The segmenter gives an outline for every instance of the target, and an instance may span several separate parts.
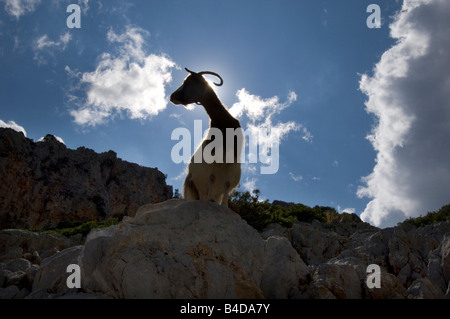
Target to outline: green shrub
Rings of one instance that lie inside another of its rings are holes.
[[[85,222],[75,221],[71,221],[71,220],[59,222],[55,229],[47,230],[44,232],[49,233],[55,233],[63,235],[69,237],[77,234],[81,234],[83,236],[87,236],[92,229],[101,228],[105,228],[119,223],[119,220],[116,218],[110,218],[102,222],[92,221]]]
[[[410,218],[399,224],[401,224],[407,223],[418,227],[424,227],[424,226],[436,224],[440,222],[445,222],[449,217],[450,219],[450,204],[445,206],[444,206],[436,212],[430,212],[425,215],[426,216],[422,216],[415,218]]]
[[[291,227],[294,223],[299,221],[304,222],[311,222],[315,220],[325,223],[330,220],[330,216],[338,215],[335,209],[330,207],[316,206],[313,208],[302,204],[286,203],[286,205],[278,205],[270,203],[267,200],[263,201],[259,200],[260,190],[255,190],[251,193],[247,191],[244,192],[236,190],[230,198],[229,203],[229,207],[243,218],[250,225],[259,231],[263,230],[269,223],[277,223],[285,227]]]

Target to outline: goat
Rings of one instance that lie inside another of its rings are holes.
[[[210,127],[207,135],[197,149],[192,157],[188,166],[187,174],[183,186],[183,198],[195,200],[204,200],[213,201],[224,206],[228,206],[228,199],[231,193],[238,187],[241,175],[240,154],[243,143],[243,135],[240,122],[229,113],[203,75],[212,75],[220,79],[220,83],[213,83],[217,86],[223,86],[223,80],[217,73],[206,71],[197,73],[185,68],[189,74],[185,79],[181,87],[179,88],[171,95],[170,100],[173,104],[186,106],[189,104],[195,103],[204,107],[210,119]],[[214,140],[216,145],[216,139],[221,135],[223,139],[220,145],[223,149],[214,149],[215,152],[219,151],[227,160],[207,163],[203,155],[206,146]],[[231,129],[234,132],[232,137],[227,134]],[[216,130],[220,130],[221,134],[214,134]],[[201,161],[195,160],[199,158],[203,159]]]

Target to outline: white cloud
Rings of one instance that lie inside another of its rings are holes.
[[[36,10],[37,6],[41,3],[41,0],[4,0],[5,4],[5,10],[8,14],[13,16],[17,19],[18,19],[23,15],[30,13]]]
[[[34,12],[37,8],[42,2],[42,0],[0,0],[5,2],[4,8],[7,13],[12,16],[19,20],[21,16]],[[86,14],[90,8],[89,4],[89,0],[78,0],[77,2],[80,7],[83,14]],[[53,0],[53,5],[60,7],[61,2],[60,0]],[[62,4],[67,6],[69,3],[65,4]]]
[[[293,181],[298,182],[302,181],[303,180],[303,176],[299,175],[295,175],[293,172],[289,172],[289,175]]]
[[[60,137],[53,135],[52,135],[57,141],[65,145],[65,144],[64,140]],[[45,137],[41,137],[37,142],[39,143],[40,142],[44,142],[46,141],[46,137],[48,136],[43,136]]]
[[[293,121],[282,123],[273,124],[273,116],[280,113],[281,111],[290,106],[297,100],[297,94],[291,91],[288,96],[286,102],[281,103],[278,96],[266,99],[250,94],[245,88],[238,91],[236,95],[238,97],[239,101],[232,106],[229,111],[234,117],[241,117],[244,115],[250,120],[247,124],[247,129],[253,134],[258,135],[263,139],[260,139],[260,144],[271,146],[275,142],[280,143],[283,138],[293,131],[301,131],[303,140],[310,142],[313,138],[310,132],[302,125]],[[258,133],[265,130],[271,133],[270,135]]]
[[[239,100],[229,110],[230,114],[236,117],[240,118],[242,125],[247,135],[248,155],[248,161],[254,164],[259,159],[261,170],[261,174],[274,174],[278,172],[279,164],[279,147],[283,139],[290,133],[294,131],[300,131],[302,139],[310,143],[313,137],[309,131],[302,125],[293,121],[273,123],[273,117],[294,103],[297,99],[297,95],[294,91],[289,92],[287,99],[283,104],[277,96],[265,99],[250,93],[244,88],[235,93]],[[251,142],[253,146],[256,143],[259,149],[259,158],[258,158],[257,149],[249,145]]]
[[[280,122],[273,124],[273,116],[293,104],[297,99],[297,93],[290,91],[286,101],[282,104],[277,96],[266,99],[250,94],[245,88],[238,91],[236,95],[240,100],[229,109],[230,114],[241,119],[241,123],[247,136],[248,153],[244,152],[248,157],[248,162],[253,163],[257,163],[257,158],[261,166],[260,174],[277,174],[279,167],[279,147],[283,139],[292,131],[301,131],[304,139],[310,143],[312,136],[305,127],[293,121],[284,123]]]
[[[309,143],[312,143],[313,139],[313,135],[309,132],[307,128],[301,125],[300,130],[302,132],[302,136],[301,138],[305,141]]]
[[[243,189],[251,193],[254,192],[252,191],[257,189],[257,186],[256,188],[257,179],[255,178],[248,178],[248,176],[242,184]]]
[[[171,179],[169,180],[176,181],[183,181],[186,177],[188,172],[187,170],[187,166],[185,169],[180,172],[177,176],[169,178]]]
[[[254,164],[244,163],[244,165],[242,166],[243,172],[251,174],[256,175],[258,171],[256,165]]]
[[[341,206],[338,205],[337,209],[340,214],[344,213],[345,211],[345,213],[354,214],[356,213],[356,209],[354,208],[346,208],[342,209]]]
[[[266,99],[262,99],[261,97],[250,94],[245,88],[238,91],[236,95],[240,102],[235,103],[230,110],[230,112],[233,116],[238,117],[242,116],[244,114],[254,123],[263,119],[267,119],[271,120],[271,117],[275,114],[280,113],[284,109],[288,107],[297,100],[297,93],[290,91],[286,103],[280,103],[278,96]]]
[[[10,128],[18,132],[22,132],[26,138],[27,134],[24,128],[16,123],[17,122],[11,121],[10,121],[7,123],[1,120],[0,121],[0,128]]]
[[[57,41],[51,40],[47,34],[44,35],[37,39],[34,45],[33,49],[35,53],[34,59],[40,64],[46,64],[47,62],[46,56],[53,56],[54,51],[58,51],[62,52],[62,51],[66,50],[68,43],[71,41],[72,37],[69,31],[61,35]]]
[[[450,57],[450,39],[448,35],[450,24],[448,17],[450,10],[450,1],[442,0],[405,0],[402,8],[391,25],[391,36],[398,41],[393,47],[385,52],[375,67],[373,76],[363,75],[360,82],[360,90],[369,97],[366,103],[367,111],[376,116],[377,122],[368,138],[377,152],[376,164],[371,174],[363,179],[365,186],[359,188],[357,193],[359,197],[367,197],[371,199],[361,216],[363,220],[380,227],[391,226],[408,217],[416,217],[429,211],[436,210],[450,201],[448,190],[450,189],[450,99],[450,75],[448,68]]]
[[[35,49],[38,50],[42,50],[48,48],[60,48],[61,50],[65,50],[67,46],[71,39],[71,35],[68,31],[66,33],[60,36],[59,41],[53,41],[49,39],[48,35],[45,34],[36,41]]]
[[[118,114],[123,114],[132,119],[144,119],[156,115],[165,109],[168,102],[165,92],[165,85],[172,80],[170,69],[177,65],[164,55],[147,54],[143,47],[148,32],[140,28],[127,27],[126,31],[122,34],[117,34],[111,30],[107,33],[107,38],[110,43],[119,45],[116,54],[103,53],[95,71],[83,73],[72,72],[69,67],[65,67],[70,76],[79,76],[81,84],[87,85],[86,94],[86,99],[80,108],[70,111],[76,124],[94,126],[104,122]]]

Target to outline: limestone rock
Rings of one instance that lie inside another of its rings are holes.
[[[1,263],[0,264],[0,288],[4,288],[6,286],[4,286],[6,281],[6,277],[7,273],[6,272],[6,268],[5,264]]]
[[[30,261],[39,264],[41,258],[46,256],[48,257],[66,248],[81,244],[79,243],[81,242],[72,240],[64,236],[55,234],[37,233],[18,229],[12,230],[0,230],[0,263],[9,260],[21,258],[27,254],[31,254],[32,256]]]
[[[411,299],[440,299],[444,298],[444,295],[440,289],[427,278],[422,278],[414,281],[411,285],[407,290],[408,298]]]
[[[0,300],[5,299],[14,299],[20,292],[19,288],[16,286],[12,285],[5,288],[0,288]]]
[[[255,298],[263,296],[259,286],[262,277],[264,244],[258,233],[229,209],[208,202],[173,200],[160,204],[143,206],[136,214],[136,218],[126,218],[122,224],[94,232],[88,236],[81,260],[83,273],[89,273],[93,276],[83,276],[83,288],[90,292],[101,292],[116,298]]]
[[[41,142],[36,143],[12,129],[0,128],[0,199],[0,229],[13,228],[29,229],[34,228],[42,229],[56,226],[59,222],[68,220],[77,221],[102,220],[109,217],[119,217],[133,214],[141,205],[160,202],[172,198],[172,187],[165,184],[165,175],[156,169],[143,167],[120,160],[114,152],[98,154],[91,150],[81,147],[76,150],[69,149],[50,134]]]
[[[270,237],[266,240],[265,253],[265,267],[261,283],[261,288],[266,298],[277,299],[292,297],[294,291],[298,288],[299,284],[306,283],[310,274],[309,273],[309,269],[293,248],[289,241],[284,237]]]
[[[446,282],[450,284],[450,233],[447,233],[442,241],[441,248],[441,261],[442,273],[444,278]]]
[[[290,229],[287,228],[280,225],[281,224],[271,223],[273,224],[269,224],[261,233],[261,236],[265,239],[269,238],[270,237],[284,237],[290,240],[291,240],[291,234]]]
[[[5,263],[6,269],[7,269],[12,272],[22,271],[25,272],[31,267],[31,263],[28,260],[21,258],[18,259],[10,260]]]
[[[308,264],[319,264],[325,262],[329,259],[338,256],[342,250],[347,240],[347,238],[338,234],[333,231],[326,231],[319,222],[314,222],[310,224],[302,222],[295,224],[292,228],[292,243],[300,255],[301,258]]]
[[[387,272],[384,268],[381,268],[381,288],[368,288],[367,285],[364,285],[364,290],[365,298],[370,299],[405,299],[407,295],[406,289],[402,284],[398,278],[391,273]]]
[[[428,278],[434,283],[444,292],[447,290],[447,285],[444,274],[443,273],[443,268],[441,264],[441,258],[439,254],[435,251],[434,251],[430,253],[430,257],[428,259],[427,273],[426,276]]]
[[[405,267],[408,262],[409,256],[411,252],[411,246],[405,233],[401,227],[397,228],[391,239],[389,243],[389,262],[392,267],[395,274],[397,274]]]
[[[43,260],[35,276],[32,289],[33,291],[37,291],[43,289],[50,293],[61,293],[70,292],[70,290],[67,286],[66,281],[69,274],[67,272],[67,267],[72,264],[79,264],[79,256],[84,246],[73,246],[75,247],[68,248],[53,256]]]
[[[306,280],[307,269],[287,240],[282,238],[270,238],[264,241],[259,234],[236,214],[229,209],[211,202],[199,201],[170,200],[164,203],[145,206],[139,209],[134,218],[127,218],[119,225],[93,232],[88,236],[81,260],[82,272],[92,274],[88,276],[83,276],[82,285],[86,292],[105,294],[115,298],[260,298],[267,296],[287,298],[292,288],[297,286],[299,281]]]
[[[309,290],[309,298],[316,299],[358,299],[362,298],[361,280],[357,272],[353,266],[344,264],[333,264],[324,263],[319,264],[312,277],[312,284]]]
[[[93,230],[82,243],[79,239],[20,230],[0,230],[0,298],[54,299],[127,298],[287,298],[344,299],[450,298],[450,221],[419,228],[409,225],[402,225],[385,229],[377,229],[348,214],[330,224],[316,222],[294,224],[292,228],[270,225],[260,234],[230,209],[207,201],[170,200],[162,203],[142,206],[133,217],[126,217],[120,224],[104,229]],[[81,289],[69,289],[66,284],[69,264],[78,264],[81,268]],[[381,288],[369,288],[367,284],[367,267],[370,263],[380,265]]]

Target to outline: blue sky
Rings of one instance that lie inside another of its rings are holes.
[[[448,26],[446,1],[376,1],[372,0],[320,1],[188,1],[0,0],[0,125],[24,130],[28,138],[36,141],[47,134],[59,136],[69,148],[87,147],[99,152],[113,150],[124,160],[159,169],[168,175],[167,183],[181,190],[186,165],[173,163],[170,151],[177,142],[170,139],[172,131],[181,126],[193,131],[194,120],[201,119],[205,130],[209,121],[201,105],[187,109],[168,103],[168,97],[182,82],[186,75],[184,67],[197,71],[209,70],[219,73],[224,78],[224,86],[215,90],[228,109],[246,104],[239,117],[243,125],[263,125],[269,117],[271,126],[283,130],[280,148],[279,171],[272,175],[262,175],[251,165],[244,165],[240,186],[260,189],[263,198],[334,207],[356,213],[374,225],[388,226],[406,218],[439,208],[450,201],[448,194],[450,175],[448,152],[437,152],[432,163],[419,153],[427,143],[418,132],[433,127],[437,117],[443,125],[431,135],[430,153],[449,138],[449,105],[444,98],[436,101],[435,117],[416,122],[421,108],[406,98],[408,89],[426,99],[432,92],[421,95],[426,85],[440,96],[448,96],[448,86],[437,88],[430,82],[447,83],[448,77],[444,72],[422,77],[421,61],[432,57],[437,70],[443,69],[450,56],[444,31]],[[368,4],[377,3],[381,9],[382,28],[372,30],[366,26]],[[68,29],[66,7],[72,3],[79,4],[81,9],[81,29]],[[415,175],[420,163],[437,166],[437,170]],[[263,109],[262,117],[256,118],[251,114],[257,105]],[[383,83],[390,83],[392,90],[387,90]],[[414,188],[426,179],[428,184]],[[411,160],[423,157],[425,162]]]

